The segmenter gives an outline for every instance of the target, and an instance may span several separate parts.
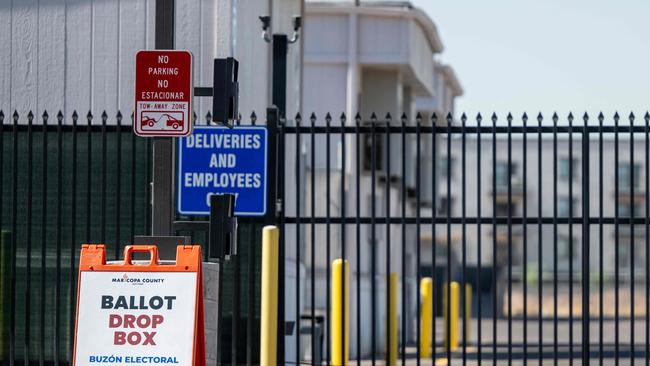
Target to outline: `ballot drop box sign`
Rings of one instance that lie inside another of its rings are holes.
[[[74,365],[200,365],[195,360],[203,347],[203,334],[197,335],[197,312],[199,303],[198,288],[199,271],[164,271],[164,266],[144,265],[136,271],[118,266],[112,270],[105,268],[101,270],[83,270],[80,266]],[[142,271],[148,268],[156,268],[156,271]]]

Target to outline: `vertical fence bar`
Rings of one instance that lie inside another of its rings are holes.
[[[619,195],[620,191],[619,182],[619,136],[618,132],[619,122],[619,116],[617,112],[614,116],[615,128],[617,131],[615,134],[615,149],[614,153],[615,159],[615,208],[615,244],[614,248],[615,254],[615,292],[614,296],[615,300],[615,364],[618,365],[620,356],[619,343],[620,336],[619,333],[619,284],[619,252],[618,248],[620,243],[619,238],[619,217],[620,213],[619,204]]]
[[[451,181],[452,169],[451,146],[451,125],[453,121],[451,114],[449,113],[446,118],[447,144],[446,148],[447,152],[447,161],[446,192],[447,196],[446,217],[446,236],[447,242],[446,265],[446,289],[448,302],[444,310],[447,314],[446,331],[447,336],[446,341],[446,346],[447,360],[450,366],[452,362],[451,347],[451,323],[454,321],[451,317],[452,313],[451,308],[451,284],[452,280],[451,275],[451,254],[452,248],[451,227],[451,223],[450,219],[451,215]]]
[[[417,288],[419,288],[422,276],[421,272],[421,191],[420,187],[421,181],[421,127],[422,117],[419,112],[416,116],[416,175],[415,179],[416,199],[416,278]],[[420,342],[422,337],[421,332],[422,331],[420,322],[416,320],[416,342],[419,351]],[[420,296],[416,296],[416,317],[419,317],[421,312],[421,300]],[[416,366],[420,366],[421,354],[417,352]],[[402,344],[406,343],[406,336],[404,335],[402,339]],[[403,355],[403,363],[405,360],[405,355]],[[403,296],[402,302],[405,301]],[[402,352],[405,353],[404,349]]]
[[[558,283],[557,279],[558,275],[558,224],[557,220],[558,212],[557,171],[558,171],[557,162],[557,137],[558,133],[557,126],[558,117],[555,112],[552,117],[553,123],[553,321],[554,325],[553,330],[553,347],[554,365],[557,365],[558,361],[558,303],[557,299],[558,291]]]
[[[145,227],[148,234],[152,234],[152,230],[151,215],[148,213],[151,207],[152,187],[152,175],[153,165],[150,157],[154,156],[153,155],[152,150],[153,146],[152,139],[146,139],[146,152],[145,156],[147,156],[146,175],[146,181],[147,183],[145,193],[146,191],[146,198],[143,202],[143,214],[145,217]],[[206,254],[207,257],[207,251]]]
[[[385,188],[386,202],[385,212],[386,232],[386,249],[385,253],[386,257],[385,267],[386,271],[385,283],[386,287],[386,327],[387,331],[386,344],[386,365],[395,366],[394,364],[391,364],[392,356],[391,358],[392,345],[391,316],[390,317],[391,301],[390,296],[391,282],[390,278],[391,274],[390,251],[391,243],[391,230],[390,218],[391,214],[390,199],[390,186],[391,182],[390,160],[390,139],[391,116],[389,112],[386,117],[386,131],[385,135],[386,141],[386,160]]]
[[[255,272],[256,262],[256,249],[258,225],[251,223],[248,228],[249,242],[248,248],[247,277],[247,311],[246,334],[246,366],[252,366],[253,363],[255,338],[256,335],[254,330],[255,320],[255,306],[256,302],[255,295],[255,281],[257,276]]]
[[[528,117],[525,112],[522,117],[523,127],[522,143],[523,157],[522,181],[523,203],[522,213],[523,221],[522,229],[524,234],[522,235],[523,241],[522,245],[523,247],[523,282],[523,346],[523,361],[524,365],[528,365],[528,280],[528,227],[527,220],[528,216],[527,193],[527,178],[528,180],[527,169],[528,158],[527,151],[527,126]],[[539,341],[541,344],[541,339]]]
[[[5,125],[4,127],[5,119],[5,113],[0,108],[0,172],[6,173],[4,169],[5,169],[4,160],[5,155],[4,152],[5,145],[4,140],[5,136],[4,135]],[[2,192],[0,195],[0,227],[4,227],[3,224],[4,214],[3,216],[4,208],[4,179],[0,179],[0,192]],[[7,250],[4,247],[0,250]],[[4,298],[3,304],[4,306],[4,301],[8,301]],[[0,228],[0,235],[2,235],[1,230]],[[8,244],[4,243],[3,242],[3,246]],[[6,270],[4,267],[2,271]],[[9,255],[11,256],[11,252]]]
[[[10,270],[10,298],[9,303],[10,309],[10,313],[14,315],[16,308],[16,275],[17,243],[17,209],[18,205],[17,198],[18,183],[17,179],[18,175],[18,122],[19,116],[16,110],[11,117],[13,121],[12,142],[12,218],[11,255],[12,257],[10,261],[11,265]],[[9,353],[10,366],[14,366],[16,357],[16,320],[14,316],[10,317]]]
[[[340,190],[340,201],[341,227],[341,256],[343,265],[341,269],[344,286],[341,289],[341,306],[343,310],[341,318],[341,326],[343,330],[342,335],[342,343],[344,351],[344,366],[347,366],[349,358],[349,328],[348,324],[349,320],[348,307],[349,290],[348,281],[350,271],[347,264],[346,251],[346,192],[346,182],[345,178],[346,174],[346,136],[345,132],[346,116],[343,112],[340,117],[341,131],[340,135],[341,143]]]
[[[24,357],[25,366],[28,366],[30,361],[30,338],[31,328],[30,324],[31,306],[31,275],[32,241],[32,214],[33,191],[32,187],[33,173],[33,120],[34,116],[31,110],[28,115],[28,145],[27,180],[27,220],[26,225],[27,231],[26,246],[27,244],[26,257],[26,275],[25,279],[26,283],[25,290],[25,312],[24,351]]]
[[[325,117],[326,127],[326,200],[326,280],[326,317],[328,340],[327,344],[332,345],[331,324],[331,263],[331,206],[330,202],[331,194],[331,184],[330,180],[331,176],[331,164],[330,129],[332,117],[328,112]],[[328,347],[327,365],[330,365],[332,358],[332,352],[331,347]]]
[[[255,321],[255,306],[256,302],[255,297],[255,282],[256,278],[255,269],[255,265],[256,259],[255,255],[256,245],[256,235],[258,228],[257,223],[251,223],[248,228],[249,241],[248,246],[247,279],[247,303],[246,332],[246,366],[252,366],[254,355],[254,341],[256,335],[254,331]],[[256,126],[257,117],[254,111],[250,115],[251,126]],[[300,318],[297,322],[300,323]]]
[[[644,219],[645,227],[645,349],[645,362],[646,366],[650,365],[650,191],[650,115],[647,111],[644,117],[645,123],[644,127],[645,145],[645,215]]]
[[[233,277],[232,307],[231,324],[231,366],[238,366],[238,350],[240,311],[240,298],[241,294],[240,291],[241,285],[240,262],[240,258],[239,253],[231,256],[230,262],[231,261]],[[296,324],[296,330],[298,325]]]
[[[5,115],[2,109],[0,109],[0,172],[5,173],[4,158],[4,130],[5,126],[4,123],[4,119]],[[0,179],[0,235],[5,235],[2,231],[3,226],[4,212],[4,179]],[[6,292],[4,287],[6,283],[6,268],[3,268],[3,277],[4,281],[2,290],[3,296]],[[7,249],[4,245],[10,245],[10,243],[1,242],[2,248],[0,248],[5,254]],[[7,301],[11,302],[11,299],[3,298],[3,309]],[[14,266],[13,265],[10,258],[9,260],[10,266]],[[9,256],[12,257],[12,252],[9,252]],[[14,337],[10,333],[9,338]],[[7,262],[2,261],[3,265]],[[13,284],[9,284],[10,288]],[[3,336],[5,334],[3,331]],[[15,233],[11,233],[12,235]]]
[[[100,208],[101,212],[100,233],[101,243],[106,243],[106,210],[107,188],[106,180],[107,178],[107,138],[106,131],[107,117],[106,111],[103,111],[101,118],[101,137],[102,141],[101,160],[101,195]]]
[[[42,116],[42,131],[41,135],[42,141],[42,147],[41,193],[41,236],[40,240],[41,250],[40,255],[41,259],[40,268],[40,291],[39,324],[39,365],[43,366],[45,359],[45,303],[46,259],[46,244],[47,230],[46,226],[47,222],[47,193],[48,181],[47,176],[48,172],[47,165],[48,154],[47,127],[49,116],[46,110]],[[31,260],[31,256],[26,259]]]
[[[603,123],[604,117],[601,111],[598,117],[599,123],[599,138],[598,142],[599,150],[599,227],[599,365],[603,366],[604,346],[603,348],[604,332],[604,323],[603,319],[604,303],[604,296],[603,292],[604,282],[604,256],[603,223],[603,215],[604,211],[603,196],[604,191],[603,188]]]
[[[634,139],[634,133],[633,131],[635,115],[631,113],[629,117],[630,128],[629,139],[629,147],[630,161],[629,165],[630,177],[629,188],[630,210],[630,241],[629,245],[630,251],[630,292],[631,296],[630,303],[630,364],[634,366],[635,350],[635,338],[634,334],[635,314],[635,275],[634,271],[635,267],[635,253],[634,249],[635,241],[635,227],[634,222],[636,205],[634,185],[635,180]]]
[[[400,187],[401,205],[401,216],[400,220],[401,230],[401,277],[402,283],[401,294],[402,308],[405,309],[406,287],[406,226],[405,222],[406,210],[406,117],[404,113],[401,118],[401,174],[402,178]],[[406,339],[406,319],[403,315],[401,325],[401,335],[402,341]],[[403,341],[400,348],[402,365],[404,366],[406,362],[405,342]],[[418,353],[416,362],[419,362],[419,355]]]
[[[121,127],[123,118],[122,113],[118,110],[116,117],[116,135],[117,143],[115,177],[116,180],[115,207],[115,260],[118,260],[120,256],[120,252],[121,244],[120,246],[121,222],[121,208],[122,190],[121,192],[122,184],[121,180],[122,174],[122,131]]]
[[[136,166],[137,146],[136,139],[137,135],[131,133],[131,162],[130,197],[130,241],[132,245],[134,244],[135,232],[135,203],[136,175]],[[131,125],[134,121],[134,115],[132,112],[131,117]]]
[[[375,279],[376,275],[376,230],[375,226],[376,222],[376,165],[377,156],[376,147],[376,127],[377,119],[374,113],[371,116],[371,249],[371,307],[371,365],[375,366],[376,362],[376,305],[376,283]]]
[[[508,209],[507,222],[508,258],[508,329],[508,365],[512,365],[512,243],[512,218],[513,214],[512,209],[512,178],[513,174],[512,169],[512,116],[509,112],[507,116],[507,189]]]
[[[302,153],[301,145],[300,132],[302,118],[299,112],[295,117],[296,133],[296,143],[295,152],[296,156],[295,161],[295,201],[296,219],[296,252],[296,293],[295,291],[296,311],[295,316],[296,322],[295,326],[296,332],[296,364],[301,363],[300,354],[300,323],[301,319],[300,314],[300,275],[301,253],[300,249],[301,243],[301,230],[300,220],[301,214],[300,210],[301,182],[301,162],[300,158]]]
[[[482,117],[480,113],[476,116],[477,128],[477,132],[476,136],[477,140],[477,144],[476,148],[477,154],[477,161],[476,165],[477,171],[477,189],[476,193],[477,213],[477,234],[476,238],[477,242],[477,267],[476,278],[477,304],[477,363],[480,366],[482,361],[482,288],[481,284],[482,260],[482,212],[481,207],[482,197],[481,182],[482,184],[481,163],[481,154],[482,156],[481,146],[482,134],[480,133]]]
[[[497,228],[496,219],[497,215],[496,204],[496,195],[497,191],[496,170],[497,150],[496,152],[497,143],[496,130],[497,116],[493,113],[491,118],[492,122],[492,206],[492,308],[492,353],[493,365],[497,365],[497,345],[498,341],[497,336],[497,311],[498,305],[497,282],[498,269],[497,262]]]
[[[538,127],[538,132],[537,136],[538,140],[537,150],[538,160],[537,181],[538,191],[537,199],[538,201],[538,211],[537,215],[538,223],[537,227],[538,231],[538,316],[538,360],[541,365],[543,358],[543,272],[543,252],[542,248],[543,240],[542,211],[543,201],[542,178],[543,170],[542,163],[543,159],[542,154],[543,145],[542,136],[542,128],[543,117],[540,111],[537,117]]]
[[[76,217],[77,213],[77,159],[78,115],[75,109],[72,115],[72,140],[71,163],[71,218],[70,235],[71,239],[69,248],[70,252],[69,271],[69,302],[70,308],[68,313],[71,319],[75,319],[76,295],[76,285],[74,269],[75,267],[77,223]],[[70,363],[73,356],[74,346],[73,342],[69,342],[68,353],[68,359]],[[74,326],[69,326],[68,336],[70,340],[74,339]]]
[[[87,138],[86,143],[86,180],[87,184],[86,191],[86,234],[85,243],[91,243],[91,206],[92,188],[91,190],[92,184],[92,143],[91,145],[92,137],[92,122],[93,116],[90,111],[89,111],[86,117],[87,119],[87,129],[86,134]]]
[[[438,118],[435,112],[431,115],[431,121],[432,131],[431,135],[432,153],[432,169],[431,173],[432,205],[431,213],[432,219],[431,229],[432,233],[431,238],[431,268],[432,288],[434,292],[437,291],[436,271],[437,263],[437,255],[436,251],[437,247],[437,227],[436,223],[437,213],[437,198],[438,194],[437,189],[437,180],[438,174],[437,165],[438,161],[437,140],[437,135],[436,131]],[[432,366],[435,366],[437,357],[436,326],[436,309],[435,305],[436,301],[435,300],[431,302],[432,323],[431,328]]]
[[[17,210],[18,204],[17,199],[18,181],[17,183],[18,171],[18,123],[19,115],[15,110],[12,116],[13,123],[12,140],[12,217],[11,232],[12,230],[11,241],[10,280],[10,297],[9,301],[10,313],[14,315],[16,308],[16,275],[17,243]],[[12,316],[9,321],[9,360],[10,366],[14,366],[16,357],[16,319]]]
[[[60,282],[61,276],[61,255],[62,233],[62,206],[63,194],[62,190],[63,174],[63,153],[62,132],[63,114],[60,110],[57,115],[57,181],[56,188],[57,192],[56,221],[56,251],[55,284],[54,324],[54,342],[53,346],[54,350],[54,365],[58,366],[60,361],[59,353],[60,347],[60,322],[61,286]]]
[[[584,125],[584,131],[582,135],[582,193],[583,199],[582,216],[583,220],[582,229],[582,366],[588,366],[590,359],[590,259],[590,187],[589,183],[590,175],[590,136],[588,130],[588,124],[589,118],[586,112],[583,117]]]
[[[360,147],[361,142],[359,129],[361,120],[361,116],[358,112],[355,117],[355,168],[356,172],[355,185],[355,194],[356,216],[355,220],[356,236],[356,277],[357,281],[356,290],[356,302],[357,306],[356,317],[357,335],[356,333],[357,347],[357,365],[361,365],[361,292],[360,288],[361,284],[361,231],[360,218],[361,214],[360,187],[361,172],[360,163],[361,165],[360,156],[361,152]]]
[[[286,316],[285,312],[286,308],[285,288],[286,284],[286,270],[285,266],[286,262],[285,236],[286,216],[286,191],[285,178],[286,170],[285,166],[286,162],[286,120],[283,115],[278,120],[278,125],[280,137],[278,164],[280,164],[279,169],[280,174],[277,178],[278,190],[278,202],[280,202],[279,222],[280,226],[279,251],[279,261],[278,270],[279,278],[278,301],[278,332],[277,355],[278,364],[285,365],[285,354]]]
[[[386,218],[386,315],[386,365],[394,366],[390,363],[391,359],[390,355],[391,345],[391,336],[393,336],[390,326],[392,317],[398,314],[391,314],[390,295],[391,282],[390,278],[391,274],[390,257],[391,242],[390,231],[390,218],[391,214],[390,209],[390,160],[389,156],[390,152],[390,138],[391,116],[389,112],[386,116],[386,184],[385,182],[386,208],[385,216]]]
[[[461,241],[462,239],[461,248],[461,287],[460,291],[461,295],[461,301],[463,325],[462,359],[462,365],[465,366],[467,362],[467,345],[468,341],[467,336],[467,322],[469,315],[467,312],[466,279],[466,268],[467,264],[466,253],[467,238],[466,227],[466,145],[466,122],[467,118],[464,112],[461,117],[461,201]]]
[[[573,226],[573,212],[574,208],[573,201],[574,198],[573,193],[574,168],[573,163],[573,116],[570,112],[568,117],[569,129],[568,139],[569,159],[569,180],[568,178],[569,199],[568,203],[569,207],[568,219],[569,245],[569,312],[569,365],[573,366],[573,343],[574,339],[573,314],[573,267],[574,249]]]
[[[311,310],[311,338],[312,356],[311,354],[312,363],[316,363],[316,354],[315,313],[315,278],[316,274],[315,269],[316,261],[315,263],[316,238],[315,229],[316,231],[315,220],[315,206],[316,202],[315,195],[315,182],[316,178],[315,169],[315,129],[316,116],[313,112],[310,117],[310,164],[311,168],[310,191],[310,202],[311,216],[310,220],[311,242]]]

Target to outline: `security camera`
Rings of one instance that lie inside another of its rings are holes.
[[[268,15],[262,15],[264,16],[259,16],[259,18],[262,23],[262,28],[265,32],[270,27],[271,19],[272,18]]]
[[[301,27],[301,17],[299,16],[294,16],[293,19],[293,28],[294,32],[291,39],[290,38],[289,43],[294,43],[298,40],[299,36],[299,31]]]
[[[299,16],[294,16],[293,19],[293,26],[294,32],[296,32],[300,29],[302,24],[301,23],[301,17]]]
[[[262,37],[267,43],[271,42],[271,37],[269,33],[269,30],[271,22],[271,17],[268,15],[261,15],[263,16],[259,16],[259,18],[262,23]]]

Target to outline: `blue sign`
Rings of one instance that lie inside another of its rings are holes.
[[[235,214],[242,216],[262,216],[266,214],[267,192],[267,131],[265,127],[246,126],[229,129],[224,127],[196,126],[191,135],[178,139],[178,156],[177,209],[181,215],[209,215],[209,196],[213,194],[235,193]]]

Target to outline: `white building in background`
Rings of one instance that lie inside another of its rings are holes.
[[[492,135],[483,135],[480,148],[475,133],[466,138],[466,170],[465,174],[466,194],[466,213],[468,217],[477,217],[480,202],[482,217],[507,217],[510,209],[513,217],[537,218],[540,212],[543,217],[553,217],[555,207],[558,218],[566,220],[570,217],[579,218],[583,217],[583,174],[582,141],[575,135],[571,152],[567,135],[559,135],[557,141],[557,201],[554,197],[554,143],[551,135],[543,136],[540,157],[537,134],[530,134],[527,138],[526,152],[527,160],[525,165],[522,134],[513,135],[510,176],[508,170],[507,139],[505,135],[498,135],[496,143],[496,161],[493,157]],[[592,136],[589,146],[589,215],[597,218],[602,200],[603,217],[615,217],[618,202],[618,215],[622,218],[644,218],[647,195],[645,184],[648,174],[645,170],[645,146],[642,136],[636,136],[633,145],[635,160],[633,165],[630,156],[630,136],[626,134],[619,137],[619,159],[617,168],[615,157],[615,143],[613,135],[605,135],[602,144],[602,171],[600,167],[600,146],[596,135]],[[616,239],[615,224],[603,224],[603,265],[601,269],[598,246],[600,239],[598,224],[590,224],[590,270],[595,279],[602,272],[606,281],[611,281],[616,270],[615,253],[618,249],[620,277],[624,281],[630,281],[632,267],[636,281],[642,279],[646,268],[646,241],[644,225],[634,225],[634,236],[629,224],[619,224],[618,246],[614,245]],[[512,225],[513,279],[518,282],[526,277],[534,282],[538,279],[540,239],[543,246],[541,265],[543,280],[553,281],[553,247],[554,229],[552,224],[544,224],[540,232],[537,224],[528,224],[526,238],[522,225]],[[439,169],[437,177],[440,183],[438,216],[446,216],[449,204],[452,218],[461,216],[463,171],[461,164],[462,154],[459,137],[453,137],[450,164],[443,142],[437,158]],[[557,225],[557,262],[558,280],[566,283],[569,279],[572,264],[574,281],[581,279],[582,265],[582,224],[575,224],[571,234],[567,223]],[[493,265],[493,230],[491,224],[481,225],[481,229],[476,224],[467,226],[466,247],[468,268],[476,268],[480,252],[482,267],[491,269]],[[496,266],[503,271],[508,265],[509,236],[506,225],[498,225],[496,235]],[[462,252],[460,225],[453,225],[452,230],[454,252]],[[451,179],[451,192],[446,191],[446,180]],[[483,173],[477,178],[476,170],[479,163]],[[599,188],[599,177],[603,179],[602,198]],[[527,257],[524,257],[524,238],[527,243]],[[509,208],[508,185],[510,181],[511,191]],[[524,263],[528,264],[528,274],[523,271]],[[616,179],[619,180],[618,195],[615,188]],[[482,243],[479,253],[478,243],[479,235]],[[442,224],[438,230],[445,230]]]
[[[353,2],[322,1],[307,1],[305,7],[303,77],[303,110],[307,116],[314,112],[318,118],[317,125],[324,125],[325,114],[332,113],[332,125],[340,125],[339,115],[355,116],[359,112],[366,124],[374,111],[381,122],[389,112],[395,124],[399,124],[402,113],[409,115],[409,124],[414,124],[414,117],[419,111],[425,117],[424,124],[429,124],[432,112],[441,115],[454,112],[454,98],[462,94],[462,89],[452,69],[436,61],[435,55],[443,51],[443,46],[437,28],[429,16],[408,2],[361,2],[360,7]],[[316,137],[315,166],[310,165],[311,144],[303,137],[305,170],[302,187],[309,187],[314,174],[315,193],[306,188],[302,201],[304,213],[311,214],[311,195],[316,195],[315,216],[325,216],[329,205],[330,216],[341,216],[342,196],[346,196],[346,215],[356,215],[356,179],[360,180],[361,216],[370,217],[372,197],[370,187],[376,185],[376,217],[385,217],[388,199],[392,216],[399,218],[403,202],[409,216],[415,211],[415,199],[410,193],[402,203],[401,188],[403,181],[409,191],[415,190],[415,136],[410,135],[404,160],[401,155],[401,136],[392,136],[390,152],[382,141],[377,143],[376,180],[372,182],[369,141],[363,141],[360,176],[356,176],[354,135],[346,136],[345,166],[342,166],[342,145],[340,136],[330,136],[330,202],[318,198],[326,197],[327,161],[324,135]],[[376,350],[383,353],[385,334],[386,249],[390,241],[390,272],[402,273],[402,257],[406,261],[407,295],[398,315],[407,320],[408,341],[415,340],[416,300],[419,292],[416,277],[415,230],[406,230],[406,251],[402,252],[402,231],[400,225],[391,225],[388,239],[385,225],[377,225],[373,244],[369,225],[363,225],[361,230],[360,253],[356,248],[356,231],[352,225],[345,232],[346,254],[350,267],[350,357],[371,355],[371,325],[374,320],[376,327]],[[332,225],[328,234],[325,224],[316,226],[315,263],[312,267],[311,228],[305,225],[301,259],[305,272],[301,277],[303,293],[301,305],[305,314],[311,311],[311,271],[315,271],[315,313],[325,315],[327,300],[326,282],[328,245],[330,249],[330,261],[342,255],[341,225]],[[432,142],[423,140],[421,157],[423,181],[432,175]],[[429,183],[421,190],[423,215],[430,207],[435,195]],[[371,247],[376,251],[376,291],[371,293]],[[374,295],[377,312],[373,320],[370,311]],[[424,242],[430,234],[423,229],[420,239]],[[362,326],[360,335],[356,323],[359,316]],[[361,298],[356,297],[358,277]],[[406,176],[402,176],[402,160],[405,164]],[[352,125],[355,120],[349,117],[345,123]],[[357,314],[358,301],[363,311]],[[357,346],[357,339],[361,339],[361,350]],[[356,268],[358,255],[361,268]]]

